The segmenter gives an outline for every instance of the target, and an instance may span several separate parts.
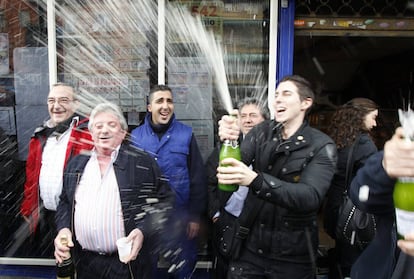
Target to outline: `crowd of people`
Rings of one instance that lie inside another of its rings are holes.
[[[69,250],[73,256],[78,278],[192,278],[195,269],[203,217],[207,217],[213,266],[212,278],[273,278],[316,279],[320,226],[334,239],[339,206],[344,192],[350,196],[357,207],[377,217],[377,232],[372,242],[362,249],[336,239],[328,279],[345,278],[411,278],[414,271],[414,233],[398,240],[395,225],[395,211],[392,199],[393,185],[398,177],[414,176],[414,143],[407,142],[400,127],[386,144],[383,151],[378,151],[369,131],[376,125],[379,108],[374,101],[364,98],[355,98],[338,107],[332,118],[327,134],[310,126],[307,117],[316,101],[311,82],[300,76],[290,74],[279,81],[271,106],[274,118],[270,119],[268,104],[262,100],[254,98],[243,99],[232,113],[239,117],[224,115],[218,122],[219,141],[234,140],[240,142],[241,160],[229,158],[219,161],[219,143],[204,163],[193,129],[175,118],[172,89],[165,85],[156,85],[149,91],[146,117],[141,125],[131,131],[121,109],[111,102],[98,103],[87,117],[77,113],[79,102],[75,90],[68,84],[58,83],[50,90],[47,100],[50,119],[34,131],[29,146],[21,214],[30,228],[29,243],[45,257],[53,257],[61,264]],[[221,254],[224,230],[230,227],[236,228],[235,237],[242,235],[243,241],[236,256]],[[118,257],[116,240],[124,237],[132,244],[130,254],[121,262]],[[345,175],[351,146],[354,150],[351,181],[346,182]],[[217,183],[240,185],[235,193],[218,190]],[[253,210],[256,214],[247,227],[239,220]],[[369,198],[360,199],[360,188],[369,185]],[[322,207],[324,211],[323,225],[318,217]],[[61,241],[62,237],[69,238],[66,246]],[[167,263],[167,269],[159,266],[162,262]]]

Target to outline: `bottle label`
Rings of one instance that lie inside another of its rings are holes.
[[[233,140],[232,142],[231,140],[231,145],[233,149],[234,147],[234,149],[239,147],[238,141],[237,140]]]
[[[404,236],[411,233],[414,233],[414,212],[404,210],[397,208],[396,209],[396,216],[397,230],[400,235]]]
[[[399,177],[398,180],[404,183],[414,183],[414,177]]]
[[[227,140],[222,144],[225,146],[231,147],[231,148],[235,149],[239,147],[238,141],[236,140],[231,140],[233,141]]]

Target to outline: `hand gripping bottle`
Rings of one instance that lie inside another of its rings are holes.
[[[226,158],[233,158],[239,160],[241,160],[241,154],[240,147],[237,140],[230,140],[226,139],[222,145],[221,148],[220,152],[219,157],[220,166],[226,166],[221,164],[221,161]],[[240,185],[232,185],[222,184],[218,183],[218,188],[223,191],[232,192],[237,191],[239,186]]]
[[[69,251],[66,257],[63,261],[62,263],[58,263],[57,266],[57,279],[74,279],[75,277],[75,268],[73,260]],[[63,235],[60,240],[63,246],[64,245],[68,245],[68,237],[65,235]]]

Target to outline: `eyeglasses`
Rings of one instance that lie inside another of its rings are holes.
[[[56,98],[58,99],[52,98],[48,98],[47,100],[47,104],[49,105],[53,105],[57,102],[60,105],[67,105],[74,100],[64,97],[60,98]]]

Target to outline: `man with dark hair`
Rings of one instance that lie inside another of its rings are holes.
[[[200,228],[200,219],[205,210],[207,202],[207,192],[206,177],[203,162],[192,128],[180,122],[175,117],[172,89],[165,85],[157,85],[151,89],[148,98],[147,115],[143,124],[132,131],[131,138],[134,145],[146,151],[155,158],[163,174],[168,180],[169,184],[176,196],[175,209],[173,225],[182,230],[178,235],[178,241],[182,251],[176,255],[175,263],[178,268],[174,275],[178,278],[189,278],[196,264],[198,243],[197,238]],[[161,274],[157,274],[155,278],[161,278]]]
[[[295,75],[283,78],[277,87],[273,104],[275,119],[262,122],[251,129],[241,144],[242,161],[229,158],[222,160],[223,165],[218,168],[217,178],[219,183],[245,185],[250,188],[241,213],[257,211],[250,228],[241,228],[238,234],[247,237],[238,257],[230,261],[227,278],[269,278],[314,279],[316,275],[316,260],[318,244],[318,235],[317,214],[328,189],[335,171],[336,159],[336,148],[333,140],[323,133],[309,126],[305,118],[313,103],[314,95],[309,82],[303,78]],[[225,115],[219,122],[219,135],[221,139],[238,139],[240,128],[231,117]]]

